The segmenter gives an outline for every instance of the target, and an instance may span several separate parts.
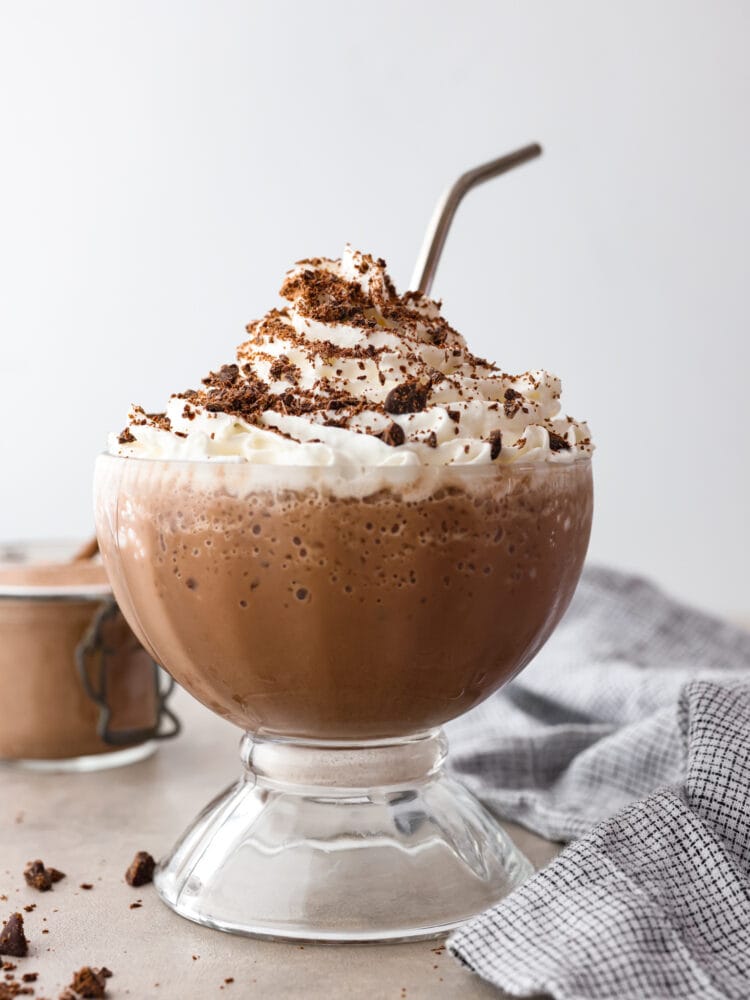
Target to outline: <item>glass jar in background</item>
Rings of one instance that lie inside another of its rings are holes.
[[[92,560],[71,561],[75,546],[62,543],[24,543],[0,545],[0,728],[0,762],[47,770],[91,770],[125,765],[152,755],[160,740],[177,735],[181,725],[168,705],[173,683],[138,642],[117,607],[102,564]]]

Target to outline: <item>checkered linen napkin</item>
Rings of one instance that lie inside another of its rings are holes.
[[[450,728],[454,768],[494,811],[554,839],[580,838],[545,869],[499,905],[469,923],[451,938],[450,949],[473,970],[516,996],[547,992],[560,1000],[679,998],[750,998],[750,635],[672,602],[647,583],[607,570],[587,570],[571,609],[552,640],[526,672],[506,690]]]

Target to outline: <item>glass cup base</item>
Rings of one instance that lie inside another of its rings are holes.
[[[464,787],[442,771],[447,742],[439,730],[406,739],[358,745],[268,740],[247,736],[241,742],[246,774],[208,805],[157,869],[154,882],[159,895],[171,908],[188,919],[224,931],[266,938],[335,943],[415,940],[442,935],[499,901],[533,873],[531,865],[487,811]]]

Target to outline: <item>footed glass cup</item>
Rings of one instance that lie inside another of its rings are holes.
[[[348,470],[231,463],[143,460],[102,455],[97,462],[95,491],[98,539],[118,603],[144,646],[194,697],[241,728],[242,776],[205,808],[157,869],[156,888],[166,903],[187,918],[223,930],[271,937],[325,941],[400,940],[441,934],[496,902],[531,874],[531,866],[478,801],[443,769],[447,746],[441,727],[488,697],[528,663],[551,633],[572,598],[585,557],[592,516],[591,461],[431,468],[385,467]]]

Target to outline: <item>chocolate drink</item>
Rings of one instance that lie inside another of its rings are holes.
[[[104,742],[98,732],[100,706],[90,697],[78,672],[77,654],[102,606],[111,600],[103,566],[89,563],[24,564],[0,566],[0,683],[5,694],[0,700],[0,759],[61,760],[107,753],[123,748]],[[116,732],[154,726],[157,709],[152,665],[119,613],[113,615],[103,627],[103,638],[107,645],[107,701],[111,710],[110,728]],[[100,684],[101,649],[92,646],[85,656],[90,685],[96,691]]]
[[[134,406],[129,424],[97,462],[97,533],[117,598],[139,637],[186,688],[217,713],[254,732],[326,740],[368,740],[399,736],[439,725],[474,706],[526,664],[549,635],[572,596],[586,551],[592,515],[591,444],[586,425],[560,414],[560,381],[542,370],[512,377],[469,352],[462,337],[440,316],[438,305],[414,292],[399,297],[379,260],[348,250],[342,260],[302,260],[281,287],[288,304],[248,327],[249,339],[237,350],[237,361],[204,378],[204,388],[173,395],[165,413],[150,414]]]
[[[209,466],[198,473],[192,464],[102,459],[98,494],[104,499],[99,532],[105,560],[118,568],[112,580],[119,602],[179,682],[214,711],[250,731],[305,738],[365,740],[406,735],[441,724],[473,707],[525,665],[551,632],[572,596],[586,550],[592,514],[590,463],[451,472],[427,495],[413,499],[398,486],[404,470],[392,470],[392,485],[364,498],[339,497],[323,488],[252,489],[257,470],[240,465]],[[118,524],[120,544],[106,526]],[[138,611],[133,611],[131,594],[138,594]]]

